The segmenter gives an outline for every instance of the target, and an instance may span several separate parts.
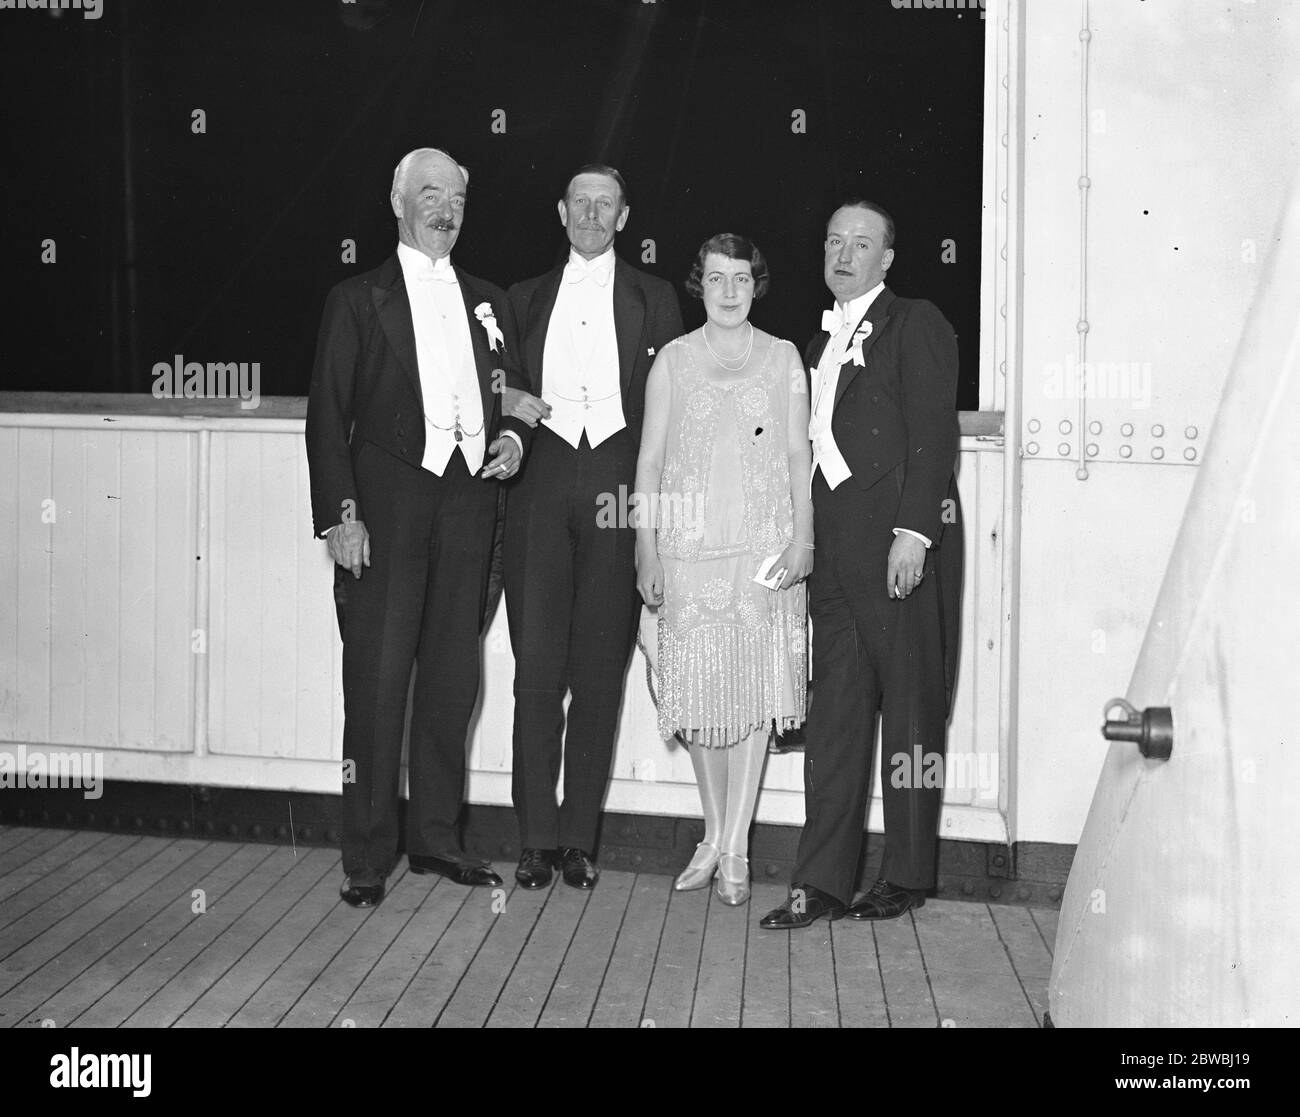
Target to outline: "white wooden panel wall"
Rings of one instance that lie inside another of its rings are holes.
[[[341,650],[332,597],[332,570],[323,545],[312,537],[301,420],[159,418],[134,416],[0,415],[0,508],[17,528],[0,542],[0,742],[72,745],[104,750],[106,777],[337,792],[342,735]],[[1001,454],[997,443],[966,438],[960,474],[968,553],[961,677],[950,737],[950,771],[966,773],[966,784],[950,788],[942,830],[949,837],[1005,839],[997,781],[1007,777],[997,753],[1000,562],[995,524],[1002,508]],[[636,652],[628,674],[607,809],[641,813],[699,814],[690,757],[658,739],[643,657]],[[513,661],[503,605],[485,635],[480,709],[471,734],[469,796],[474,802],[510,803]],[[760,821],[802,822],[801,753],[770,758],[759,808]],[[55,500],[55,523],[42,524],[42,500]],[[648,614],[642,630],[653,641],[654,623]],[[871,821],[881,822],[878,797]]]
[[[189,648],[194,601],[194,436],[182,430],[158,431],[0,426],[0,508],[8,526],[0,553],[0,739],[123,750],[188,751],[193,737],[193,666]]]

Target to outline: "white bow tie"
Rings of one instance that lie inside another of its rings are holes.
[[[454,269],[445,257],[425,268],[420,268],[415,275],[420,282],[439,282],[455,284],[457,281]]]
[[[821,327],[823,331],[827,332],[833,337],[840,331],[850,324],[846,319],[838,302],[833,308],[822,312]]]
[[[567,283],[578,283],[588,279],[593,280],[598,286],[603,287],[607,285],[612,274],[613,269],[609,261],[598,258],[592,261],[571,259],[566,263],[563,280]]]

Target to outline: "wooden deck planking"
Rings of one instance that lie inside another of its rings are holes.
[[[409,874],[405,878],[415,888],[424,888],[425,894],[419,907],[339,1011],[335,1022],[338,1026],[366,1028],[382,1026],[420,967],[435,949],[452,920],[470,898],[473,891],[440,877],[430,878]]]
[[[1059,919],[1059,909],[1026,909],[1029,910],[1050,955],[1054,955]]]
[[[168,905],[187,902],[195,882],[213,871],[230,852],[212,843],[177,841],[149,863],[148,869],[166,868],[164,873],[141,878],[149,883],[110,900],[108,893],[55,926],[50,933],[35,939],[36,952],[25,947],[7,959],[5,965],[16,964],[16,972],[26,971],[0,997],[0,1018],[7,1027],[22,1023],[34,1009],[73,980],[78,979]],[[61,942],[62,948],[37,961],[40,951],[50,947]]]
[[[0,930],[79,881],[139,839],[121,835],[110,836],[86,834],[78,836],[99,840],[87,842],[66,842],[45,851],[20,868],[16,868],[0,880]]]
[[[831,923],[823,917],[804,929],[786,932],[766,932],[770,934],[785,934],[789,936],[790,1027],[838,1027],[840,1023],[834,956],[831,943]]]
[[[784,885],[755,882],[752,887],[749,916],[747,923],[747,943],[741,1023],[742,1027],[767,1028],[786,1028],[790,1022],[790,942],[793,932],[762,930],[757,923],[762,916],[783,902],[789,891]]]
[[[940,1023],[930,982],[917,938],[913,910],[898,919],[871,922],[881,964],[882,982],[884,988],[886,1009],[890,1027],[936,1027]]]
[[[0,1027],[51,1021],[57,1026],[444,1026],[936,1027],[1040,1026],[1046,1005],[1057,912],[934,900],[900,920],[863,924],[820,921],[802,932],[767,932],[756,921],[786,894],[781,886],[759,882],[747,907],[729,909],[708,890],[674,894],[671,877],[608,872],[590,894],[555,884],[546,891],[467,889],[439,878],[397,874],[380,909],[356,912],[338,900],[338,854],[332,850],[291,851],[283,847],[4,827],[8,869],[0,880]],[[207,891],[207,913],[190,908],[195,888]]]
[[[31,828],[4,828],[0,833],[9,839],[0,844],[0,877],[5,876],[74,837],[77,832],[55,829]]]
[[[568,887],[557,881],[551,888],[535,925],[486,1022],[487,1027],[535,1027],[555,988],[576,938],[576,929],[585,915],[588,904],[610,882],[604,879],[596,890],[588,891]]]
[[[839,1003],[840,1024],[843,1028],[889,1027],[889,1016],[886,1009],[883,979],[881,974],[874,928],[871,924],[855,925],[845,918],[830,925]]]
[[[0,859],[8,856],[9,851],[20,845],[41,832],[61,833],[58,831],[46,831],[42,828],[11,825],[0,825]]]
[[[942,1026],[975,1027],[1036,1026],[1037,1020],[997,930],[987,905],[977,904],[928,905],[912,914]]]
[[[990,906],[989,910],[1001,940],[1007,951],[1023,990],[1040,1025],[1047,1008],[1047,990],[1052,964],[1052,956],[1041,936],[1030,910],[1012,907]]]
[[[340,857],[335,851],[318,849],[305,853],[284,879],[282,896],[266,896],[234,924],[228,941],[233,943],[248,936],[247,928],[255,928],[269,919],[275,920],[190,1006],[175,1020],[174,1027],[224,1027],[310,935],[340,906],[338,891],[341,876]]]
[[[72,1022],[102,998],[124,984],[136,970],[157,955],[168,958],[173,952],[172,941],[188,928],[208,918],[195,912],[194,889],[203,889],[204,906],[210,911],[219,899],[230,893],[229,905],[243,911],[250,899],[238,887],[272,850],[238,846],[234,853],[215,861],[204,874],[192,877],[188,887],[183,886],[160,904],[145,902],[143,896],[120,911],[119,916],[137,908],[146,918],[136,928],[102,953],[99,959],[36,1008],[33,1014],[37,1022],[48,1018],[58,1024]],[[94,934],[79,942],[75,949],[79,954],[93,948]],[[112,920],[102,923],[95,935],[112,925]],[[199,871],[197,860],[189,867]]]
[[[260,856],[235,884],[224,890],[214,886],[208,892],[206,913],[193,917],[164,949],[156,952],[74,1021],[79,1026],[170,1026],[248,946],[245,937],[230,934],[232,928],[256,924],[265,905],[275,908],[291,901],[296,886],[295,876],[313,853],[296,858],[291,851],[263,845],[243,847]]]
[[[170,842],[164,839],[147,839],[127,849],[122,856],[31,911],[0,933],[0,1024],[12,1024],[8,995],[23,981],[137,897],[158,888],[179,870],[185,879],[184,866],[210,845],[192,840]]]
[[[201,954],[126,1018],[123,1027],[171,1027],[241,956],[269,930],[296,898],[291,889],[274,889],[227,928],[212,950]],[[302,863],[286,848],[280,861],[268,866],[268,873],[294,873]],[[301,996],[306,984],[296,984],[292,999]],[[279,1021],[276,1015],[268,1023]]]
[[[709,896],[704,931],[704,939],[690,1020],[690,1027],[739,1028],[744,993],[749,923],[756,918],[752,893],[749,904],[732,908],[720,901],[710,888],[704,893]]]
[[[669,892],[669,900],[642,1014],[641,1026],[685,1028],[690,1024],[694,993],[697,985],[704,934],[704,926],[712,893],[708,890],[678,892],[671,890],[671,882],[666,882]]]
[[[494,914],[495,918],[481,946],[436,1023],[439,1028],[483,1027],[491,1014],[503,989],[516,966],[553,891],[557,889],[573,890],[557,881],[553,883],[550,890],[528,890],[515,886],[509,890],[478,888],[466,903],[486,905]]]
[[[631,895],[612,955],[602,981],[589,1023],[592,1027],[636,1027],[641,1026],[668,908],[672,882],[670,878],[638,874],[632,884]]]
[[[484,943],[498,917],[492,910],[491,889],[471,888],[452,884],[466,894],[464,900],[434,947],[423,960],[383,1022],[384,1027],[431,1027],[435,1025]],[[511,903],[511,894],[507,890],[506,905]]]
[[[633,873],[603,873],[599,886],[588,897],[573,937],[537,1023],[540,1028],[586,1027],[591,1018],[627,912],[637,877]]]

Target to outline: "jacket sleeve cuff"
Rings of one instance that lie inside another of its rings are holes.
[[[891,530],[896,537],[900,532],[913,536],[922,542],[927,550],[931,548],[933,542],[927,536],[907,528],[897,527]]]

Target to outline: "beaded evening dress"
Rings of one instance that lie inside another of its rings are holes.
[[[678,733],[709,748],[734,745],[754,730],[766,735],[774,719],[780,732],[802,724],[806,705],[807,641],[806,596],[803,583],[781,592],[768,589],[751,580],[766,559],[785,550],[793,529],[788,450],[789,393],[806,391],[804,372],[794,345],[755,329],[750,362],[739,373],[720,368],[705,346],[701,329],[673,341],[663,350],[671,386],[670,416],[660,494],[657,542],[664,573],[664,600],[658,614],[659,730],[665,739]]]

